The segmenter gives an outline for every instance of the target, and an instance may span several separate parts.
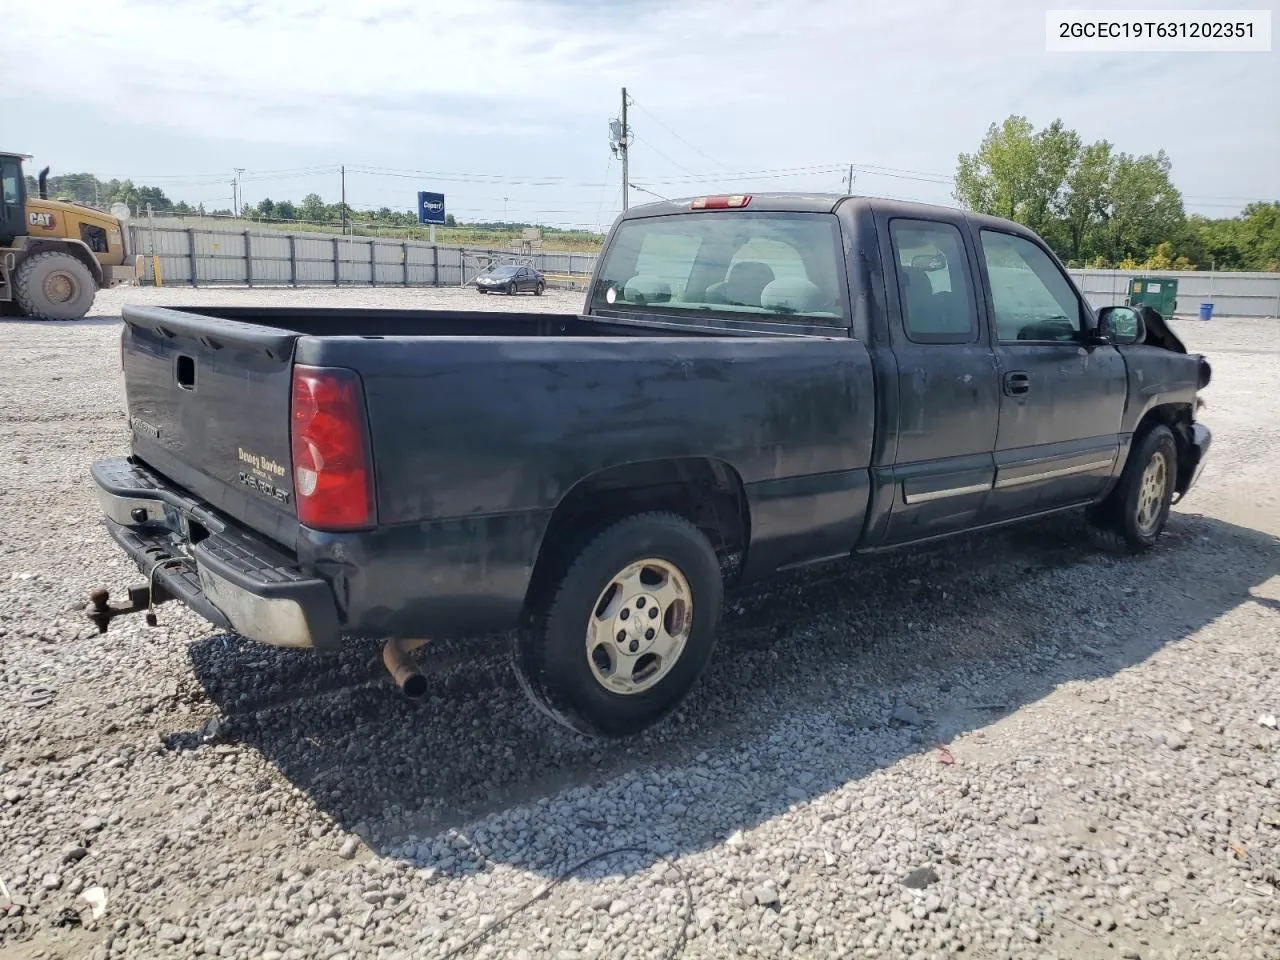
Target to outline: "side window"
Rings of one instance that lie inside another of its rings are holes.
[[[108,253],[109,249],[106,231],[101,227],[88,224],[81,224],[80,229],[81,240],[95,253]]]
[[[984,229],[981,233],[982,248],[990,285],[997,337],[1001,341],[1074,341],[1082,329],[1081,304],[1066,278],[1048,254],[1040,247],[1024,238]]]
[[[930,221],[895,219],[890,223],[890,235],[907,338],[917,343],[968,343],[977,340],[978,324],[962,235],[954,225]]]

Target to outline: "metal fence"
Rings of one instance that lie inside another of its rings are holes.
[[[331,234],[162,226],[143,221],[131,224],[134,251],[149,260],[154,255],[163,284],[338,285],[458,286],[470,281],[488,262],[511,260],[536,266],[556,285],[580,286],[595,268],[596,254],[540,251],[527,252]],[[1144,275],[1178,280],[1177,315],[1196,315],[1201,303],[1213,303],[1216,316],[1280,318],[1280,273],[1179,272],[1096,270],[1070,270],[1071,275],[1093,307],[1124,303],[1132,278]],[[144,270],[143,282],[154,282],[150,264]]]
[[[143,283],[154,283],[156,272],[164,285],[335,285],[458,286],[470,281],[488,262],[523,262],[542,270],[554,284],[575,286],[584,281],[595,267],[595,254],[475,248],[376,238],[309,233],[287,233],[268,230],[228,230],[153,225],[145,222],[130,224],[133,251],[145,260],[140,276]]]
[[[1071,275],[1094,307],[1123,304],[1133,277],[1151,277],[1176,280],[1178,284],[1176,315],[1188,316],[1197,314],[1201,303],[1212,303],[1214,315],[1239,317],[1280,318],[1280,273],[1168,271],[1071,270]]]

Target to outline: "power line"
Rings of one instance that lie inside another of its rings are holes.
[[[656,116],[642,104],[631,97],[632,105],[637,107],[651,119],[670,134],[690,149],[717,166],[722,166],[726,165],[711,157],[677,133]]]
[[[670,163],[694,177],[701,176],[678,162],[660,150],[654,145],[637,134],[632,131],[631,139],[642,143],[659,156],[666,160]]]

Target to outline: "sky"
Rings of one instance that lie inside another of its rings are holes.
[[[622,85],[632,97],[631,202],[708,193],[775,190],[843,191],[853,163],[855,193],[951,204],[957,154],[975,149],[990,123],[1018,113],[1040,128],[1059,117],[1088,141],[1106,139],[1130,154],[1167,150],[1188,211],[1230,217],[1251,199],[1280,199],[1280,53],[1046,53],[1045,10],[1073,4],[996,0],[785,0],[474,0],[448,4],[426,0],[61,0],[39,3],[5,0],[0,25],[0,148],[34,155],[38,165],[161,186],[172,199],[228,208],[237,167],[246,200],[298,200],[312,191],[335,203],[344,164],[348,202],[358,208],[412,209],[418,189],[445,193],[447,210],[462,220],[508,220],[605,229],[621,207],[621,170],[609,151],[608,124],[619,113]],[[1212,8],[1206,0],[1182,5],[1162,0],[1161,7]]]

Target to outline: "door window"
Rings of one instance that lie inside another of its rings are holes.
[[[978,338],[978,323],[963,240],[958,228],[951,224],[930,221],[895,219],[890,223],[890,233],[905,331],[911,341],[919,343],[970,343]]]
[[[984,229],[981,233],[982,249],[990,285],[996,332],[999,341],[1069,342],[1077,339],[1082,329],[1081,305],[1069,282],[1051,258],[1041,247],[1025,238]]]
[[[11,163],[0,163],[0,195],[5,205],[17,205],[19,196],[18,165]]]

